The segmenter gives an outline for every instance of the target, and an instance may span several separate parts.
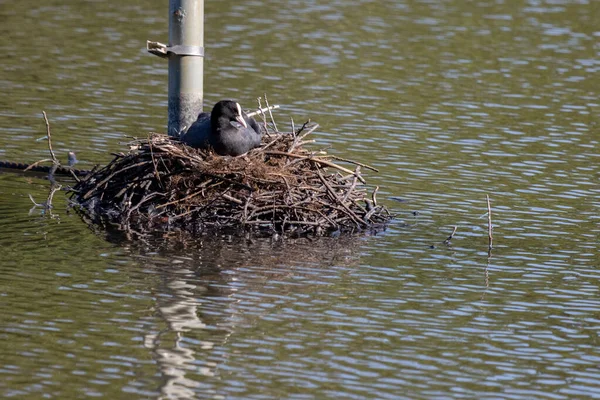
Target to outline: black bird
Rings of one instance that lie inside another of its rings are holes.
[[[211,148],[219,155],[225,155],[236,156],[244,154],[255,147],[259,147],[261,143],[261,131],[259,126],[255,120],[242,111],[241,106],[237,102],[230,100],[222,100],[215,104],[211,113],[200,113],[197,119],[181,138],[181,141],[195,148],[199,148],[204,149]]]

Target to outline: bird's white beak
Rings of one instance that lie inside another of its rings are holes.
[[[236,120],[246,128],[248,127],[246,122],[243,116],[241,107],[239,103],[236,103],[237,111],[238,111],[238,115],[236,116]]]

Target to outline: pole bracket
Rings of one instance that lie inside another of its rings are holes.
[[[182,56],[193,56],[204,57],[204,48],[201,46],[194,46],[182,45],[168,46],[162,43],[147,40],[147,51],[162,58],[167,58],[171,55]]]

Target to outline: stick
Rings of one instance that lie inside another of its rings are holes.
[[[286,153],[278,151],[264,151],[265,154],[285,156],[296,158],[304,160],[308,160],[319,164],[337,169],[351,175],[356,175],[356,173],[348,169],[326,160],[321,159],[292,153]],[[360,176],[357,177],[363,184],[367,182]]]
[[[377,204],[376,195],[379,189],[379,185],[378,187],[377,185],[372,194],[372,199],[374,207],[375,206],[377,206]]]
[[[264,145],[258,150],[263,151],[266,149],[270,147],[279,141],[281,136],[278,136],[270,142]]]
[[[291,153],[296,146],[298,141],[299,141],[297,132],[295,131],[295,127],[294,123],[293,118],[290,117],[291,121],[291,126],[292,130],[291,133],[294,139],[293,140],[292,144],[289,146],[288,153]]]
[[[363,218],[363,219],[365,222],[369,221],[373,222],[371,220],[371,216],[372,216],[378,211],[380,207],[378,206],[374,206]]]
[[[451,243],[450,242],[453,238],[457,230],[457,226],[454,226],[453,229],[453,231],[443,243],[447,245]]]
[[[311,121],[309,118],[302,126],[297,132],[294,132],[295,135],[297,135],[301,133],[307,126]]]
[[[242,201],[224,193],[223,195],[222,193],[222,197],[237,204],[242,205],[244,204],[243,201]]]
[[[347,201],[350,195],[356,186],[358,178],[357,178],[360,171],[360,166],[357,166],[355,170],[355,172],[353,176],[353,180],[351,185],[349,189],[346,193],[342,200],[344,203]]]
[[[154,168],[154,175],[156,178],[160,186],[164,188],[160,175],[157,169],[157,164],[155,159],[153,150],[152,141],[148,139],[148,143],[151,157]]]
[[[302,140],[302,139],[310,134],[316,130],[319,126],[319,124],[315,124],[306,132],[299,136],[298,140]],[[297,133],[300,134],[304,129],[304,125],[303,128]],[[310,122],[310,120],[306,122]]]
[[[82,197],[84,200],[88,199],[91,194],[109,181],[115,176],[130,169],[142,166],[150,163],[153,161],[143,161],[132,165],[129,165],[123,168],[113,172],[107,177],[98,183],[91,189]]]
[[[265,101],[267,108],[268,111],[272,122],[276,132],[278,132],[277,126],[275,122],[272,114],[271,109],[269,106],[269,105],[266,93],[264,95]]]
[[[55,155],[52,147],[51,136],[50,125],[46,114],[45,111],[42,111],[46,126],[49,150],[54,164],[56,165],[60,165],[60,164]]]
[[[69,169],[69,171],[74,179],[77,181],[75,182],[80,182],[80,180],[76,173],[75,173],[73,169]]]
[[[288,153],[292,153],[296,147],[302,144],[302,139],[306,137],[306,136],[310,134],[319,127],[319,123],[312,126],[309,130],[301,135],[299,134],[304,131],[305,128],[310,121],[309,119],[307,122],[305,122],[301,129],[298,130],[298,132],[292,132],[294,139],[292,143],[289,147],[288,149]]]
[[[493,237],[492,232],[493,228],[492,223],[492,214],[489,195],[486,194],[487,203],[488,211],[488,231],[489,245],[489,249],[487,250],[491,251],[493,247]]]
[[[319,169],[317,169],[317,173],[319,178],[326,188],[333,200],[340,204],[354,220],[359,228],[360,228],[363,223],[366,224],[366,222],[364,222],[345,204],[341,200],[335,193],[334,191],[324,178]]]
[[[126,221],[129,221],[131,214],[135,211],[141,207],[141,205],[157,196],[163,195],[157,192],[153,192],[145,196],[140,200],[138,204],[131,208],[129,210],[127,214]]]
[[[26,168],[22,171],[28,171],[42,163],[50,161],[53,162],[53,160],[51,159],[43,159],[38,161],[37,161],[31,164]]]
[[[262,119],[264,130],[265,133],[270,137],[267,121],[265,113],[266,109],[267,108],[263,109],[261,102],[262,97],[258,97],[257,100],[258,105],[258,109],[257,114],[260,114]],[[249,114],[250,117],[253,114]]]
[[[252,117],[259,114],[263,114],[267,111],[270,111],[275,109],[279,109],[281,107],[278,105],[274,105],[272,106],[271,106],[263,108],[259,108],[258,110],[248,113],[247,114],[248,117]]]
[[[303,221],[294,221],[286,220],[285,224],[296,225],[306,225],[317,226],[321,226],[321,222]],[[273,221],[261,220],[253,220],[255,221],[250,221],[246,222],[246,224],[251,225],[269,225],[269,226],[274,224]]]
[[[371,170],[375,172],[379,172],[379,170],[377,168],[370,166],[366,164],[361,163],[333,155],[329,157],[331,157],[336,160],[342,161],[350,163],[361,166]]]
[[[204,188],[201,190],[193,193],[181,199],[176,200],[168,202],[168,203],[161,204],[155,207],[155,209],[158,209],[182,202],[184,202],[194,197],[203,193],[204,192]],[[205,183],[209,182],[210,181],[206,181]]]

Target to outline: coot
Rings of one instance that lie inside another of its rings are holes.
[[[259,126],[255,120],[242,111],[241,106],[237,102],[230,100],[222,100],[215,104],[211,113],[200,113],[198,118],[181,138],[181,141],[195,148],[199,148],[203,149],[212,148],[217,154],[222,155],[238,156],[246,153],[253,148],[261,146],[261,131]]]

